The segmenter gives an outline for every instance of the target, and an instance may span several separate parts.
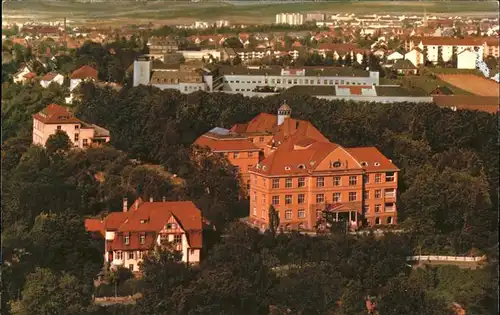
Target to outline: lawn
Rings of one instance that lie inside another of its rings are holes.
[[[155,21],[184,23],[188,23],[198,19],[209,20],[225,19],[231,22],[248,23],[273,23],[276,13],[285,12],[302,12],[347,13],[370,14],[374,13],[385,14],[390,13],[423,14],[424,10],[429,14],[433,13],[480,14],[496,14],[499,5],[493,1],[482,2],[472,1],[448,2],[367,1],[347,2],[330,2],[271,4],[264,3],[242,4],[235,5],[230,3],[214,2],[201,2],[197,3],[164,1],[146,2],[139,3],[135,1],[109,2],[99,3],[59,2],[8,2],[4,4],[5,14],[6,19],[32,20],[41,19],[59,19],[65,17],[76,22],[86,22],[93,21],[108,22],[112,20],[122,23],[130,22],[135,24]]]

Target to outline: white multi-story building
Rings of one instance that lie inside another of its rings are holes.
[[[483,42],[474,39],[438,38],[428,38],[426,39],[422,39],[417,47],[423,51],[427,50],[426,57],[425,55],[426,60],[433,63],[437,63],[439,60],[439,56],[441,53],[442,60],[445,62],[451,61],[453,57],[454,49],[457,55],[466,50],[479,51],[482,58],[484,48],[483,46]]]
[[[128,268],[135,273],[139,272],[139,265],[143,260],[144,255],[158,246],[166,246],[179,252],[182,256],[182,262],[196,264],[200,262],[200,254],[202,246],[202,218],[200,210],[191,201],[161,202],[153,202],[152,197],[148,203],[139,198],[129,207],[126,197],[123,201],[123,208],[121,212],[113,212],[103,219],[85,219],[86,230],[105,239],[104,252],[104,261],[110,264],[111,270],[120,267]]]
[[[304,15],[299,13],[281,13],[276,15],[276,24],[281,24],[298,25],[302,25],[304,22]]]

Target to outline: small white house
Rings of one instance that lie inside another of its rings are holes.
[[[469,50],[465,50],[463,51],[457,55],[457,68],[460,69],[475,69],[476,65],[477,53],[473,52]]]
[[[391,54],[387,55],[387,61],[394,61],[402,59],[404,59],[404,56],[400,53],[397,51],[392,52]]]
[[[23,83],[26,81],[25,74],[26,76],[29,72],[30,74],[30,69],[26,66],[25,66],[22,68],[17,72],[13,75],[13,82],[16,83]]]
[[[47,73],[40,81],[40,85],[45,88],[46,88],[53,82],[58,83],[56,84],[62,85],[64,82],[64,76],[60,74],[54,73]]]

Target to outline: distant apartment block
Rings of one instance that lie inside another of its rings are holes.
[[[148,42],[147,45],[149,48],[149,54],[154,56],[161,57],[164,55],[168,53],[176,52],[179,49],[177,40],[174,39],[169,37],[151,37]]]
[[[85,226],[87,230],[105,239],[104,254],[104,261],[110,264],[111,269],[122,267],[129,269],[136,274],[140,272],[139,265],[146,254],[157,246],[168,246],[182,254],[182,262],[190,264],[199,264],[202,245],[202,218],[200,210],[191,201],[161,202],[155,202],[151,200],[145,203],[140,197],[129,207],[126,197],[123,201],[123,208],[121,212],[112,212],[103,219],[85,219]]]
[[[325,19],[325,14],[323,13],[306,13],[305,16],[305,21],[324,21]]]
[[[279,13],[281,14],[276,14],[276,24],[301,25],[304,23],[304,15],[299,13]]]
[[[478,56],[482,59],[483,53],[483,42],[475,39],[463,38],[465,39],[453,38],[423,38],[417,46],[423,51],[427,51],[425,57],[429,62],[437,63],[441,55],[442,60],[445,62],[451,61],[454,51],[457,55],[466,50],[475,51],[479,52]]]
[[[360,85],[367,86],[379,86],[379,72],[337,67],[302,67],[297,69],[274,66],[253,67],[235,66],[214,66],[208,67],[201,63],[189,63],[177,65],[167,65],[157,60],[153,60],[149,57],[143,56],[134,61],[133,80],[133,86],[144,85],[152,85],[162,89],[176,89],[183,93],[189,93],[200,90],[210,92],[223,92],[234,93],[245,92],[245,94],[256,93],[263,89],[280,90],[299,85],[312,86]]]
[[[50,104],[44,109],[33,116],[33,144],[38,145],[45,146],[46,142],[50,136],[54,134],[59,130],[66,132],[74,147],[83,148],[104,143],[110,141],[110,134],[108,130],[93,124],[89,124],[82,121],[72,115],[68,108],[55,104]]]

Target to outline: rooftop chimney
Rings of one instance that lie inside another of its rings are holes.
[[[162,198],[162,202],[166,202],[166,198],[164,195]]]
[[[153,197],[150,197],[149,200],[149,202],[153,202]]]
[[[128,210],[128,200],[127,198],[123,198],[123,212],[127,212]]]

